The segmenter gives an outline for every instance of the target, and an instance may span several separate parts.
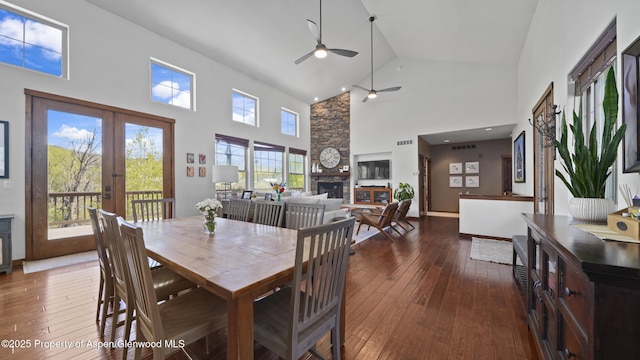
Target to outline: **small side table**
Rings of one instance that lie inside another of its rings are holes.
[[[14,217],[13,213],[8,215],[0,215],[0,273],[3,272],[10,274],[12,273],[12,252],[11,229],[11,221]]]

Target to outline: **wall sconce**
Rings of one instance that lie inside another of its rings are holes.
[[[554,104],[552,112],[540,117],[533,122],[529,118],[529,123],[534,127],[543,138],[542,147],[550,147],[555,146],[556,134],[556,116],[562,112],[556,111],[558,106]]]

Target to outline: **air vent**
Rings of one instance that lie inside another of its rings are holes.
[[[411,140],[403,140],[401,141],[397,141],[397,146],[409,145],[412,144],[413,141]]]
[[[452,146],[452,150],[458,150],[475,149],[476,147],[476,145],[475,144],[471,144],[469,145],[458,145]]]

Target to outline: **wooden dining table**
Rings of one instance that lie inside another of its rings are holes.
[[[194,216],[139,224],[143,230],[146,247],[150,257],[214,294],[226,300],[228,316],[228,332],[227,359],[254,359],[253,317],[254,299],[292,280],[295,260],[295,251],[297,240],[297,230],[226,219],[217,217],[215,235],[205,235],[203,229],[203,216]],[[341,343],[344,343],[344,297],[343,295],[342,330]]]

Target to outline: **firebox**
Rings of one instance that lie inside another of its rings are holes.
[[[343,199],[343,182],[317,182],[317,190],[318,194],[328,193],[327,198],[338,198]]]

